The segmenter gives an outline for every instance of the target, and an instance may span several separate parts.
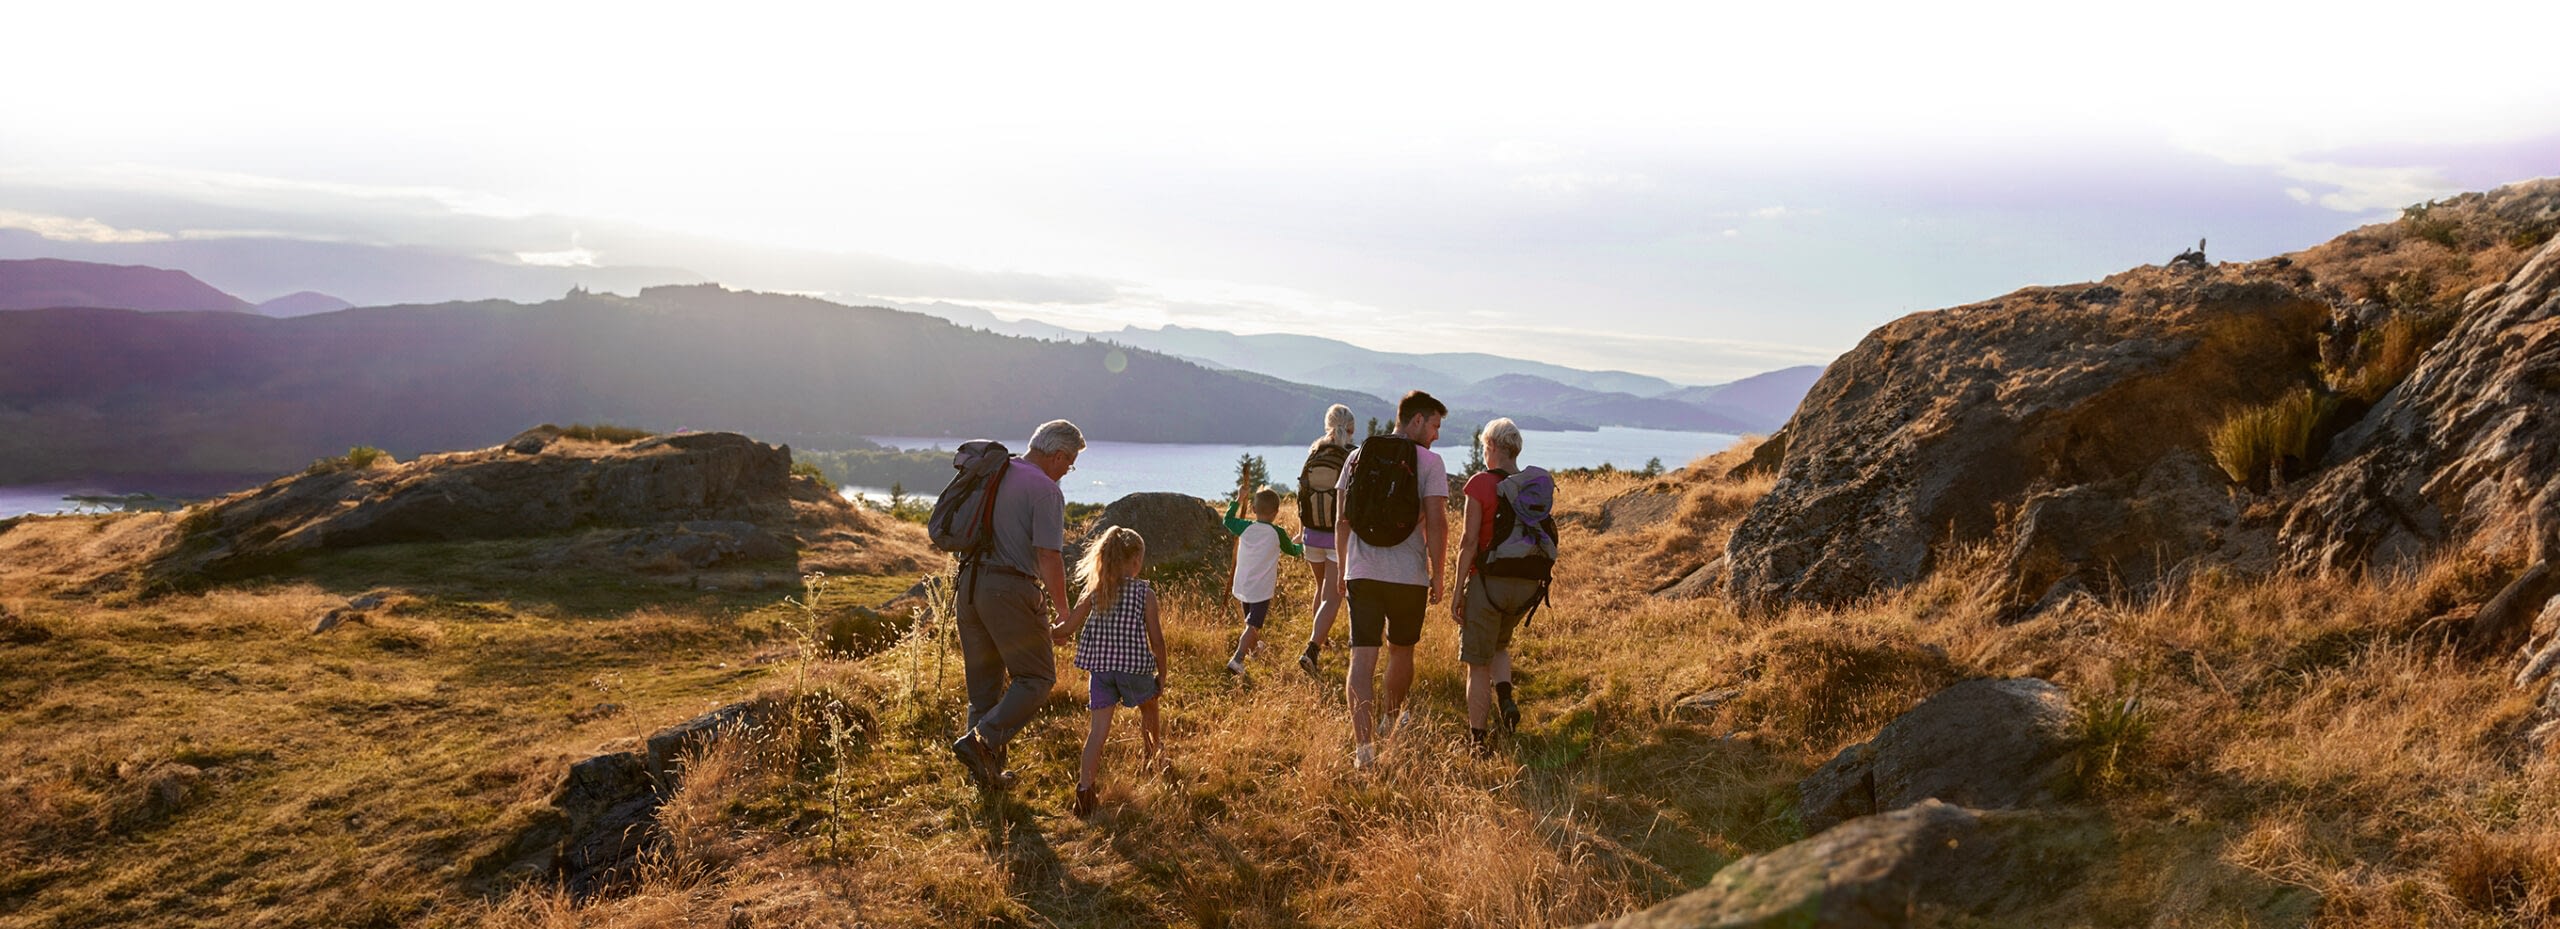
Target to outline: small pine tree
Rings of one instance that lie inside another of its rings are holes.
[[[1376,436],[1385,434],[1386,430],[1381,429],[1379,420],[1373,416],[1368,418],[1366,434],[1370,436]]]
[[[1657,456],[1648,460],[1643,473],[1645,477],[1650,478],[1659,477],[1664,471],[1663,461]]]
[[[1259,488],[1269,484],[1270,478],[1266,462],[1262,456],[1248,453],[1241,456],[1237,462],[1239,482],[1251,488]]]
[[[1469,457],[1464,470],[1464,475],[1470,477],[1477,473],[1484,471],[1487,468],[1482,442],[1471,443]]]

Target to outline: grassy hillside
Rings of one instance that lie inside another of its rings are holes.
[[[86,578],[49,571],[102,557],[172,516],[30,521],[0,537],[0,607],[11,613],[0,681],[0,925],[943,925],[1570,925],[1672,897],[1733,859],[1798,839],[1793,781],[1929,692],[1969,676],[2041,675],[2070,689],[2081,712],[2080,793],[2109,834],[2045,901],[2000,923],[2057,926],[2500,926],[2560,918],[2560,762],[2518,747],[2529,702],[2507,690],[2503,663],[2466,658],[2438,643],[2436,618],[2494,593],[2495,571],[2461,552],[2402,577],[2199,578],[2156,603],[2084,603],[2011,626],[1999,623],[1990,548],[1953,552],[1930,580],[1862,606],[1745,621],[1712,601],[1660,601],[1643,592],[1686,571],[1766,486],[1693,467],[1659,483],[1625,475],[1566,477],[1566,520],[1588,526],[1605,499],[1639,488],[1678,496],[1677,515],[1643,528],[1574,532],[1557,603],[1522,634],[1519,668],[1526,725],[1489,761],[1465,753],[1454,627],[1436,612],[1421,645],[1415,727],[1396,736],[1376,772],[1351,771],[1338,681],[1307,681],[1277,653],[1237,682],[1217,668],[1235,630],[1217,578],[1170,579],[1169,768],[1139,772],[1135,734],[1123,729],[1107,757],[1103,811],[1086,821],[1066,813],[1084,721],[1073,671],[1014,749],[1024,783],[1009,796],[979,797],[941,751],[962,701],[947,621],[930,615],[893,648],[858,659],[823,658],[802,646],[809,619],[887,598],[906,578],[823,578],[812,597],[781,566],[703,591],[520,572],[501,543],[352,551],[270,584],[145,601],[69,589]],[[544,803],[569,760],[731,699],[796,689],[857,707],[860,727],[730,740],[699,759],[662,820],[673,849],[630,894],[587,902],[489,877],[479,864]],[[308,615],[350,593],[380,589],[396,597],[378,623],[307,636]],[[1304,636],[1305,577],[1286,573],[1275,640]],[[1719,690],[1721,703],[1697,712],[1680,701]]]

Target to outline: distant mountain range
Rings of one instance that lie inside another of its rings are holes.
[[[1169,390],[1135,405],[1161,414],[1118,419],[1106,408],[1075,418],[1120,425],[1104,433],[1156,441],[1268,441],[1274,434],[1310,433],[1324,404],[1344,401],[1365,417],[1391,418],[1390,399],[1409,389],[1428,389],[1452,406],[1452,431],[1502,414],[1533,430],[1616,426],[1719,432],[1765,432],[1783,424],[1820,369],[1793,368],[1723,385],[1692,388],[1629,372],[1583,370],[1480,353],[1393,353],[1319,337],[1238,334],[1182,327],[1088,333],[949,304],[917,308],[991,332],[970,332],[921,314],[691,286],[650,287],[638,299],[584,292],[527,306],[495,301],[350,309],[348,299],[303,289],[253,305],[179,270],[50,259],[0,260],[0,307],[192,311],[296,318],[284,329],[202,322],[142,322],[114,313],[9,320],[0,362],[14,368],[0,417],[54,400],[107,418],[97,421],[19,422],[0,443],[0,481],[37,479],[29,475],[198,470],[256,471],[367,443],[405,452],[489,444],[542,420],[604,419],[651,427],[731,428],[814,447],[851,447],[859,434],[1008,434],[1028,428],[967,382],[953,382],[948,395],[865,381],[857,411],[830,400],[779,413],[796,402],[727,387],[756,382],[793,394],[748,354],[729,357],[738,370],[690,364],[680,343],[649,341],[684,328],[672,321],[753,306],[733,332],[709,325],[698,337],[711,347],[759,337],[779,345],[803,338],[795,327],[814,326],[836,342],[883,346],[870,367],[898,371],[935,357],[931,329],[951,333],[977,348],[935,369],[927,384],[966,367],[1007,331],[1048,347],[1009,361],[997,381],[1007,384],[1118,346],[1134,371],[1172,363],[1191,373],[1142,378]],[[555,371],[490,367],[535,362],[494,338],[563,339],[547,327],[571,318],[596,327],[596,337],[639,341],[635,350],[687,374],[673,386],[633,385],[621,392],[585,389],[629,376],[605,363],[566,351],[579,364]],[[480,282],[496,267],[512,292],[561,282],[490,262],[373,246],[268,242],[305,268],[330,269],[333,257],[404,268],[411,275],[468,267]],[[202,415],[163,423],[175,439],[151,451],[171,464],[116,460],[140,433],[118,437],[105,423],[158,421],[185,406]],[[209,432],[216,410],[258,421],[255,443]],[[53,466],[28,465],[63,443],[32,439],[49,427],[57,438],[100,431]],[[808,356],[783,366],[816,383],[837,383],[825,357]],[[1229,426],[1206,406],[1216,396],[1242,405],[1243,419]],[[399,341],[368,346],[332,341],[374,331],[399,333]],[[114,244],[117,255],[148,245],[187,251],[208,242]],[[160,338],[197,341],[177,357],[158,356]],[[251,269],[281,287],[289,267]],[[405,386],[379,384],[386,370],[407,371]],[[397,360],[349,367],[371,351]],[[37,373],[51,370],[63,380],[49,389]],[[75,336],[64,318],[100,331]],[[465,331],[469,319],[482,319],[491,333]]]
[[[1246,335],[1177,326],[1086,332],[1028,319],[1005,320],[982,308],[942,303],[909,307],[987,330],[1040,338],[1095,338],[1153,350],[1211,366],[1256,372],[1296,382],[1356,390],[1385,399],[1413,389],[1427,390],[1453,407],[1557,424],[1732,432],[1768,432],[1782,426],[1823,368],[1800,365],[1716,386],[1684,386],[1659,378],[1622,371],[1591,371],[1482,353],[1403,353],[1379,351],[1328,338],[1285,334]]]
[[[70,307],[120,308],[148,312],[247,312],[254,309],[249,303],[206,284],[185,272],[140,266],[121,266],[43,258],[23,260],[0,260],[0,311]]]
[[[0,483],[136,473],[274,473],[367,444],[400,454],[491,446],[536,423],[608,422],[650,429],[732,430],[810,448],[858,447],[864,434],[990,436],[1018,442],[1045,418],[1070,417],[1100,439],[1234,443],[1293,442],[1316,436],[1327,405],[1347,402],[1367,415],[1387,414],[1379,401],[1356,392],[1309,387],[1250,372],[1215,371],[1145,350],[1094,342],[1042,341],[973,331],[922,314],[695,285],[648,288],[635,297],[584,293],[536,304],[490,301],[360,308],[282,320],[240,312],[146,313],[113,308],[0,311],[0,315]]]

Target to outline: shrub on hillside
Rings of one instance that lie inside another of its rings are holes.
[[[2260,489],[2270,487],[2285,474],[2299,473],[2307,460],[2311,437],[2336,406],[2336,399],[2303,386],[2268,404],[2243,409],[2226,418],[2210,434],[2207,441],[2216,462],[2234,482]]]
[[[2348,368],[2324,370],[2324,378],[2337,394],[2371,404],[2412,374],[2423,354],[2448,334],[2456,318],[2451,312],[2438,311],[2398,314],[2359,338],[2355,361]]]
[[[790,473],[794,476],[811,480],[830,494],[837,492],[837,487],[815,464],[805,461],[798,461],[791,466]]]
[[[349,452],[342,456],[317,459],[306,469],[306,474],[317,475],[368,469],[379,463],[393,463],[394,459],[389,453],[377,447],[361,445],[350,448]]]

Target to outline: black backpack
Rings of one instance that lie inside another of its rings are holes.
[[[1350,450],[1346,446],[1327,444],[1319,447],[1308,455],[1298,477],[1298,513],[1300,525],[1307,530],[1330,533],[1334,528],[1340,473]]]
[[[1419,486],[1417,444],[1395,433],[1368,437],[1362,444],[1357,465],[1352,469],[1343,500],[1344,518],[1361,541],[1373,547],[1393,547],[1409,538],[1419,523],[1422,497]]]

